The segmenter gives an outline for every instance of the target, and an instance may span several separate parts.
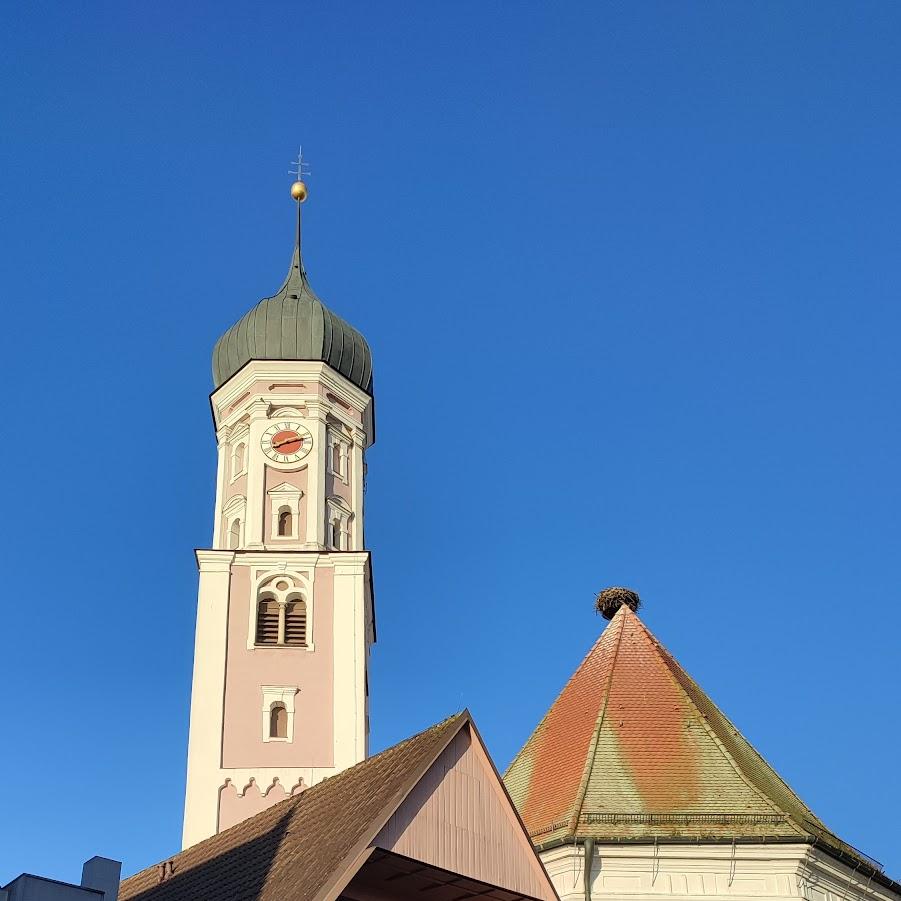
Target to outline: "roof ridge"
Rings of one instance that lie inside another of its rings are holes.
[[[610,690],[623,636],[626,615],[621,612],[628,609],[627,605],[622,605],[610,625],[611,629],[615,622],[619,619],[619,631],[615,639],[615,645],[611,664],[603,694],[603,699],[586,755],[586,759],[582,777],[569,821],[570,833],[575,834],[584,804],[588,786],[594,766],[598,741],[605,718],[610,696]]]

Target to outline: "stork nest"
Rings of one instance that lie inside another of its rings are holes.
[[[630,608],[633,612],[637,611],[641,604],[639,596],[636,592],[624,587],[609,587],[599,592],[596,598],[596,611],[610,621],[623,604]]]

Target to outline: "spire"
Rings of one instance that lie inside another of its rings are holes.
[[[213,350],[213,377],[217,389],[251,360],[299,360],[322,361],[366,393],[372,393],[372,358],[370,349],[362,334],[326,307],[310,286],[302,257],[302,205],[308,196],[308,189],[304,179],[309,176],[309,168],[300,151],[289,172],[295,178],[290,190],[296,206],[295,242],[289,270],[277,292],[264,298],[221,335]]]
[[[309,164],[304,161],[302,154],[302,146],[299,146],[297,160],[292,161],[289,173],[295,176],[295,180],[291,187],[291,196],[296,204],[296,223],[295,244],[289,273],[286,283],[289,287],[296,280],[299,286],[306,282],[306,274],[302,257],[302,214],[301,209],[308,196],[308,189],[303,179],[310,174]]]

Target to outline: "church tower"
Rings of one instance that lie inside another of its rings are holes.
[[[185,848],[232,825],[258,811],[362,760],[368,754],[368,658],[375,631],[369,552],[365,550],[363,523],[365,452],[374,440],[371,353],[362,335],[328,309],[310,288],[301,253],[301,206],[308,192],[300,179],[291,188],[297,207],[296,239],[289,274],[277,294],[260,302],[222,335],[214,348],[211,404],[218,451],[212,548],[196,551],[199,581],[183,839]]]

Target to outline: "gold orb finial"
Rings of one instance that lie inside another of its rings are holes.
[[[302,204],[308,197],[308,191],[304,181],[298,180],[291,185],[291,195],[294,200]]]

